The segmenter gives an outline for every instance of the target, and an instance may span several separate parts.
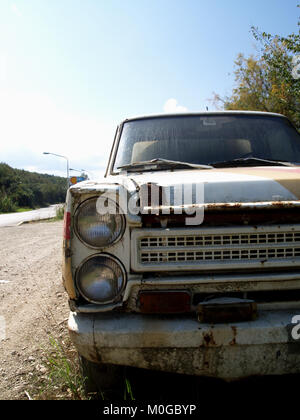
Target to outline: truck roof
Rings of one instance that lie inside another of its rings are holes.
[[[232,110],[226,111],[211,111],[195,112],[173,113],[166,113],[152,114],[129,117],[122,121],[122,123],[129,121],[152,118],[170,117],[179,116],[197,116],[220,115],[231,115],[229,114],[236,115],[254,115],[269,116],[282,117],[286,118],[284,115],[276,113],[257,111]]]

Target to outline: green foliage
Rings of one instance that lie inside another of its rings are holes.
[[[64,178],[51,175],[34,173],[23,170],[15,169],[4,163],[0,163],[0,212],[9,212],[16,211],[18,207],[23,207],[32,208],[44,206],[50,204],[61,203],[65,201],[66,189],[66,179]]]
[[[8,196],[4,195],[3,197],[0,197],[0,212],[7,213],[11,212],[15,212],[17,209],[15,204],[14,203]]]
[[[255,39],[260,45],[260,51],[257,57],[251,56],[246,58],[243,54],[239,54],[235,62],[235,79],[236,85],[232,92],[231,96],[225,98],[215,95],[214,101],[218,104],[222,103],[223,107],[228,110],[254,110],[280,113],[287,116],[300,131],[300,79],[295,79],[292,74],[294,64],[292,61],[295,54],[300,54],[300,32],[291,34],[286,37],[282,37],[261,32],[257,28],[251,27],[252,34]],[[300,18],[298,25],[300,29]]]

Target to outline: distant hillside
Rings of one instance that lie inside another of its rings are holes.
[[[21,207],[28,207],[32,208],[45,206],[49,204],[64,202],[66,193],[66,178],[51,175],[35,173],[23,170],[15,169],[4,163],[0,163],[0,212],[11,212],[16,210]]]

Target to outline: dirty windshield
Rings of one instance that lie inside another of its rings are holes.
[[[283,161],[295,163],[300,163],[300,136],[292,125],[284,118],[274,116],[249,114],[242,114],[216,115],[196,115],[156,117],[134,120],[126,122],[123,127],[113,170],[118,171],[120,167],[156,159],[164,159],[201,165],[210,165],[242,159],[255,158],[273,161]]]

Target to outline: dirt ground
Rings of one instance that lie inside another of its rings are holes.
[[[68,313],[67,296],[62,285],[61,276],[62,234],[63,225],[61,221],[55,222],[43,222],[26,224],[16,227],[0,227],[1,244],[0,253],[0,316],[5,318],[6,326],[6,338],[0,342],[0,399],[25,399],[31,376],[37,373],[42,375],[44,367],[39,364],[41,347],[48,345],[49,337],[54,331],[56,336],[66,334]]]

